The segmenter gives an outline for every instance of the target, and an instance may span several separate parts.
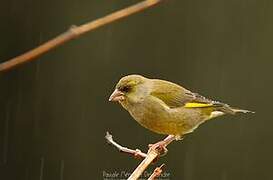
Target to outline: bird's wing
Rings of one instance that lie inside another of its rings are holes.
[[[188,102],[190,102],[193,98],[193,97],[192,93],[188,90],[178,85],[171,82],[166,81],[162,80],[154,79],[153,82],[153,86],[152,90],[151,95],[161,100],[168,106],[171,108],[174,108],[183,106]]]
[[[153,80],[153,90],[151,93],[151,95],[163,101],[168,107],[173,108],[183,107],[190,108],[200,108],[213,107],[222,111],[227,111],[225,112],[231,113],[232,109],[226,104],[208,99],[196,93],[192,93],[192,92],[176,84],[167,81],[161,80]]]

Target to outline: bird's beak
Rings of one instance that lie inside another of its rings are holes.
[[[124,100],[124,93],[116,89],[115,90],[111,95],[109,98],[109,101],[113,101],[112,102],[116,101],[120,101]]]

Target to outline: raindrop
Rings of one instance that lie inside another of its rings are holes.
[[[41,157],[40,162],[40,173],[39,180],[43,180],[44,166],[44,157]]]

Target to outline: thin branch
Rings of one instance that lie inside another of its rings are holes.
[[[165,164],[160,165],[162,166],[156,168],[153,172],[152,175],[147,179],[150,180],[154,180],[160,176],[163,171],[163,166],[164,168]]]
[[[137,180],[149,165],[162,155],[162,154],[165,155],[167,151],[166,147],[173,141],[175,140],[175,136],[174,135],[170,135],[168,136],[163,140],[151,145],[149,145],[149,149],[147,154],[143,153],[139,150],[133,150],[122,146],[113,140],[113,136],[108,132],[107,132],[105,137],[108,143],[112,145],[117,148],[120,152],[122,152],[138,157],[144,158],[144,159],[129,177],[128,180]],[[158,177],[155,175],[160,175],[162,172],[162,167],[165,165],[163,164],[154,171],[152,176],[150,177]]]
[[[139,179],[139,178],[141,175],[147,168],[160,154],[161,153],[157,150],[152,148],[150,148],[149,153],[148,151],[147,156],[139,165],[130,176],[128,179],[129,180],[135,180]]]
[[[83,34],[115,21],[133,14],[141,11],[145,9],[153,6],[157,4],[163,0],[146,0],[136,4],[123,9],[112,13],[103,17],[77,27],[78,26],[73,26],[66,32],[31,50],[23,54],[9,60],[0,64],[0,72],[9,70],[21,64],[32,61],[36,58],[49,51],[65,43],[66,42],[76,38]]]
[[[175,136],[171,135],[169,135],[162,141],[158,141],[160,142],[156,143],[150,147],[146,157],[139,165],[134,171],[128,179],[129,180],[137,180],[145,170],[156,158],[160,157],[161,154],[166,154],[166,146],[170,144],[174,139],[175,141]]]
[[[143,159],[147,157],[147,154],[140,151],[139,149],[133,150],[126,147],[124,147],[119,144],[113,140],[113,136],[108,132],[107,132],[105,137],[108,143],[112,145],[118,149],[119,151],[133,156],[137,158],[143,158]]]

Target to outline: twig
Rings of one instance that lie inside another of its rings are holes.
[[[159,141],[159,142],[152,145],[151,145],[147,154],[147,156],[139,165],[134,171],[128,179],[129,180],[137,180],[145,170],[156,158],[160,157],[161,154],[166,154],[167,151],[166,146],[170,144],[174,139],[175,141],[175,136],[173,135],[168,135],[163,141]]]
[[[155,180],[155,178],[159,177],[163,171],[162,169],[165,165],[166,164],[162,164],[161,166],[156,168],[153,172],[152,175],[147,179],[150,180]]]
[[[163,0],[146,0],[136,4],[123,9],[112,13],[103,17],[77,27],[78,26],[73,26],[66,32],[31,50],[23,54],[9,60],[0,64],[0,72],[9,70],[19,65],[33,60],[43,54],[63,44],[68,41],[76,38],[83,34],[115,21],[133,14],[141,11],[145,9],[153,6],[157,4]]]
[[[153,148],[150,148],[147,154],[147,156],[139,165],[130,176],[128,179],[129,180],[137,180],[145,170],[160,154],[160,153],[157,149]]]
[[[167,151],[166,146],[170,144],[174,139],[175,141],[175,137],[174,135],[170,135],[168,136],[163,140],[156,143],[152,145],[149,145],[150,147],[147,154],[143,153],[139,150],[134,150],[124,147],[120,145],[114,141],[112,135],[108,132],[107,132],[105,137],[108,143],[114,146],[120,151],[131,155],[143,157],[144,159],[129,177],[128,180],[137,180],[145,170],[152,162],[163,154],[166,154]],[[160,170],[155,171],[155,175],[159,174],[160,176],[161,172],[158,171]],[[161,169],[164,165],[161,165],[159,168]]]
[[[138,165],[138,166],[131,175],[128,179],[129,180],[137,180],[145,170],[156,158],[160,157],[160,155],[165,154],[166,154],[167,151],[166,146],[168,146],[174,139],[175,141],[175,136],[171,135],[167,136],[163,141],[160,141],[152,145],[148,145],[150,146],[149,150],[147,154],[143,153],[139,150],[133,150],[126,147],[123,147],[113,140],[113,136],[108,132],[106,132],[106,136],[105,137],[108,143],[114,146],[121,152],[123,152],[132,155],[136,157],[141,157],[145,159]],[[164,165],[163,163],[161,166],[155,169],[153,173],[150,177],[149,179],[158,177],[162,172],[162,168]]]
[[[134,157],[141,158],[146,158],[147,156],[147,154],[140,151],[139,149],[133,150],[126,147],[124,147],[120,145],[116,142],[113,140],[113,136],[108,132],[107,132],[105,137],[108,143],[112,145],[117,148],[120,152],[126,153],[130,155],[133,155]]]

